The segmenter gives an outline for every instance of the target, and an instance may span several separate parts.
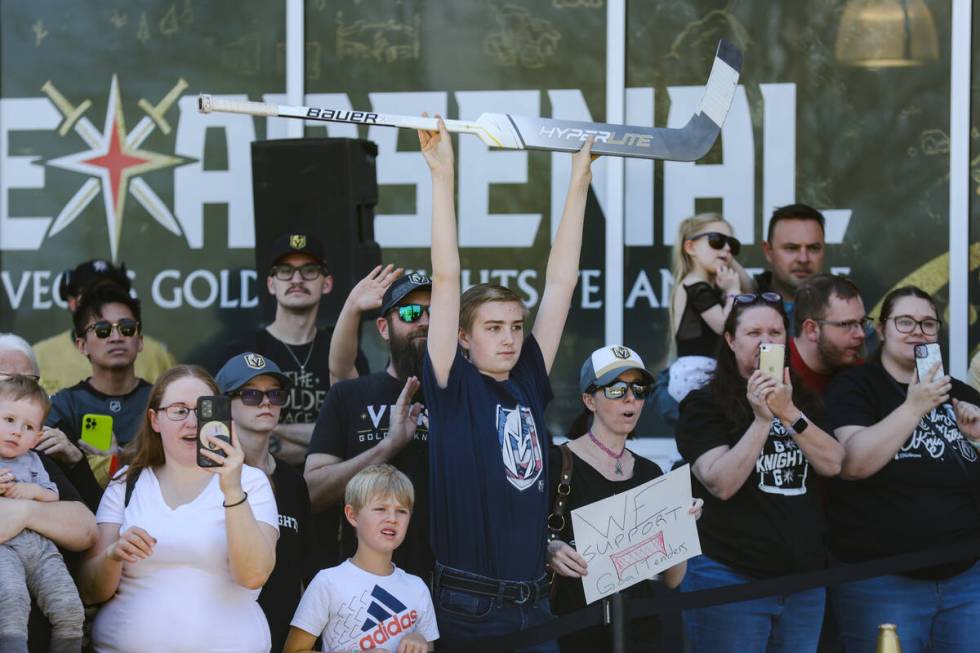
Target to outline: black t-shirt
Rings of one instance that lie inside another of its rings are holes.
[[[302,593],[302,584],[311,578],[306,565],[311,552],[310,511],[310,499],[303,476],[296,469],[278,460],[271,479],[279,515],[279,536],[276,549],[276,564],[258,598],[258,602],[265,614],[270,627],[273,651],[282,651],[291,622]]]
[[[768,577],[821,568],[826,565],[825,521],[817,493],[811,486],[813,473],[802,450],[778,419],[774,419],[766,442],[751,473],[735,495],[724,502],[711,494],[696,477],[692,477],[694,495],[704,499],[706,505],[698,528],[704,554],[749,576]],[[719,446],[734,447],[751,424],[752,416],[737,424],[727,420],[708,386],[691,392],[681,403],[676,438],[678,449],[685,460],[693,465],[702,454]],[[811,408],[806,415],[813,423],[822,423],[824,417]]]
[[[635,454],[632,478],[615,481],[609,480],[572,452],[573,465],[570,493],[567,498],[565,517],[565,527],[557,537],[575,547],[571,515],[572,511],[586,505],[632,489],[662,475],[662,471],[656,463]],[[611,649],[611,632],[608,627],[599,625],[582,630],[561,639],[560,646],[562,653],[592,653]],[[556,615],[568,614],[586,606],[582,580],[556,575],[555,580],[556,585],[552,607]],[[658,639],[659,619],[651,617],[632,621],[630,625],[630,651],[652,653],[651,647]],[[558,447],[551,447],[549,454],[549,466],[550,478],[554,481],[549,501],[554,505],[556,485],[562,471],[562,458]],[[644,581],[625,589],[623,593],[631,599],[652,598],[655,594],[653,581]]]
[[[429,411],[430,531],[433,553],[438,561],[451,567],[497,579],[528,581],[544,576],[548,487],[546,453],[551,439],[545,427],[544,410],[553,396],[541,349],[533,335],[525,338],[519,357],[507,380],[501,382],[483,374],[457,351],[450,370],[446,389],[438,386],[429,356],[425,357],[422,383]]]
[[[869,478],[850,481],[837,479],[833,484],[828,512],[831,552],[839,559],[851,562],[922,550],[980,536],[980,512],[971,489],[980,490],[980,457],[959,431],[950,407],[940,406],[924,416],[891,461]],[[831,407],[831,427],[870,426],[880,422],[903,403],[907,395],[907,386],[894,380],[879,363],[867,363],[838,373],[828,389],[826,396],[827,405]],[[980,394],[968,385],[953,379],[951,397],[980,405]]]
[[[706,282],[701,281],[682,287],[688,296],[675,338],[676,347],[678,356],[687,356],[696,355],[714,358],[717,353],[717,347],[721,336],[714,331],[705,321],[701,314],[705,311],[717,305],[724,305],[722,291]]]
[[[51,624],[32,598],[32,607],[28,624],[28,652],[33,653],[42,653],[48,651],[51,634]],[[42,453],[35,451],[42,461],[43,465],[51,480],[57,486],[60,500],[82,502],[82,498],[58,464]],[[59,547],[69,572],[73,578],[77,578],[77,571],[81,557],[81,553],[68,551]]]
[[[332,387],[325,400],[315,426],[310,447],[310,453],[323,453],[345,460],[351,459],[372,448],[387,436],[390,413],[404,386],[403,382],[393,377],[385,370],[369,375],[341,382]],[[414,485],[415,503],[404,542],[394,553],[393,560],[396,565],[409,573],[427,580],[431,574],[433,562],[428,533],[428,415],[423,409],[413,441],[401,450],[389,463],[407,475]],[[356,548],[356,534],[345,518],[340,517],[341,530],[340,561],[352,557]],[[331,561],[323,567],[337,565],[338,561]],[[421,397],[417,394],[414,401],[421,401]]]

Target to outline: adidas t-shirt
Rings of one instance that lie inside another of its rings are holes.
[[[322,635],[324,651],[361,651],[379,648],[388,651],[396,651],[401,640],[409,633],[417,632],[429,642],[435,641],[439,635],[430,594],[425,584],[420,578],[408,574],[393,565],[393,572],[385,577],[366,572],[348,560],[338,566],[320,571],[305,592],[290,625],[313,635]]]

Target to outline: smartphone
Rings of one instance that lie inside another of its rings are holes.
[[[80,437],[81,441],[100,451],[109,451],[111,447],[113,428],[113,416],[87,413],[83,415],[81,433]]]
[[[201,453],[205,450],[209,450],[225,457],[225,453],[209,442],[207,438],[219,439],[231,444],[231,405],[230,398],[226,396],[200,396],[197,401],[196,412],[198,422],[197,459],[198,466],[205,467],[215,467],[220,465]]]
[[[785,346],[782,344],[770,343],[761,343],[760,348],[759,369],[764,373],[772,378],[778,383],[782,383],[784,374],[783,371],[785,359]]]
[[[933,366],[939,363],[939,367],[933,380],[945,375],[943,368],[942,355],[939,343],[928,343],[926,344],[916,344],[914,348],[914,353],[918,380],[920,381],[926,377]]]

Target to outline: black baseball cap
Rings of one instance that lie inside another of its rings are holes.
[[[131,291],[131,282],[127,274],[125,263],[121,263],[117,268],[110,261],[103,259],[93,259],[80,264],[73,269],[65,270],[62,274],[58,290],[61,301],[67,301],[69,297],[76,297],[88,288],[97,283],[104,281],[114,283],[127,292]]]
[[[269,268],[276,265],[281,258],[293,253],[305,254],[311,256],[320,264],[325,264],[324,246],[319,239],[305,232],[288,232],[276,238],[271,247]]]
[[[251,352],[246,352],[230,358],[218,372],[215,379],[221,393],[226,394],[239,389],[256,377],[266,375],[277,378],[285,390],[291,386],[291,380],[284,374],[275,362],[259,354]]]
[[[402,276],[395,280],[385,293],[381,308],[381,315],[384,316],[401,302],[407,295],[416,290],[424,288],[431,289],[432,283],[431,279],[423,273],[415,272],[410,274]]]

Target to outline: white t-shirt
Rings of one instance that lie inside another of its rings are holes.
[[[432,601],[428,588],[420,578],[406,573],[393,565],[393,573],[386,576],[378,576],[363,570],[348,560],[338,566],[319,571],[304,594],[290,625],[313,635],[322,634],[324,651],[360,651],[378,648],[395,652],[402,637],[416,631],[430,643],[439,637]]]
[[[112,482],[106,489],[96,515],[97,523],[120,524],[120,533],[133,526],[141,527],[157,540],[152,556],[134,564],[124,563],[117,593],[99,612],[94,622],[92,636],[94,648],[99,653],[150,651],[162,653],[268,653],[271,646],[270,632],[264,615],[256,600],[261,590],[250,590],[234,582],[231,575],[219,479],[216,475],[193,501],[172,510],[164,501],[157,478],[151,469],[145,469],[138,478],[128,506],[124,508],[125,482]],[[278,528],[278,512],[271,487],[264,473],[252,467],[242,466],[242,487],[248,494],[248,502],[256,519]]]

